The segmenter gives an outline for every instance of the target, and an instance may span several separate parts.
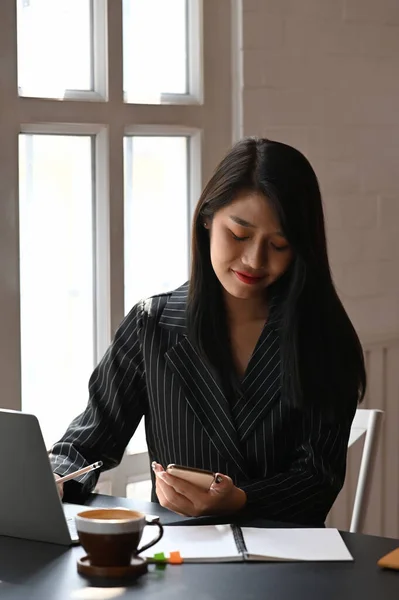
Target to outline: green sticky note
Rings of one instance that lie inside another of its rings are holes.
[[[154,560],[158,561],[159,562],[165,562],[166,560],[166,558],[163,552],[159,553],[157,553],[153,555]]]

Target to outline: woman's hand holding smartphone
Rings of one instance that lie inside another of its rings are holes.
[[[229,476],[198,469],[171,464],[164,470],[161,464],[153,462],[152,467],[156,477],[156,491],[160,504],[164,507],[184,516],[195,516],[214,515],[239,511],[246,503],[246,493],[235,485]]]

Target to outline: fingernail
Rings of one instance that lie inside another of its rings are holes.
[[[223,479],[221,475],[217,474],[215,478],[215,483],[219,484],[220,483],[224,480]]]
[[[157,464],[154,460],[151,464],[151,466],[153,470],[154,471],[155,471]]]

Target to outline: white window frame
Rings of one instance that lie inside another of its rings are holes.
[[[0,378],[2,390],[0,407],[21,410],[19,244],[18,133],[87,134],[95,136],[96,164],[96,295],[96,363],[102,357],[124,315],[124,175],[123,138],[125,134],[154,135],[190,135],[190,216],[204,182],[230,146],[233,138],[233,118],[232,91],[234,84],[231,72],[232,21],[232,6],[229,0],[189,0],[190,28],[189,36],[192,61],[188,95],[167,95],[163,100],[168,103],[158,105],[128,104],[124,102],[122,58],[122,0],[95,0],[93,17],[94,77],[94,92],[67,91],[63,100],[19,96],[17,80],[17,49],[16,0],[0,0],[0,54],[3,58],[0,73],[0,330]],[[144,455],[131,455],[129,476],[137,479],[135,461],[141,476]]]

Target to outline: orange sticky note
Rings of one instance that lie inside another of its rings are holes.
[[[182,564],[183,562],[183,560],[181,556],[179,551],[173,551],[175,552],[170,552],[169,561],[170,564]]]
[[[377,563],[381,568],[391,569],[395,570],[399,570],[399,547],[381,558]]]

